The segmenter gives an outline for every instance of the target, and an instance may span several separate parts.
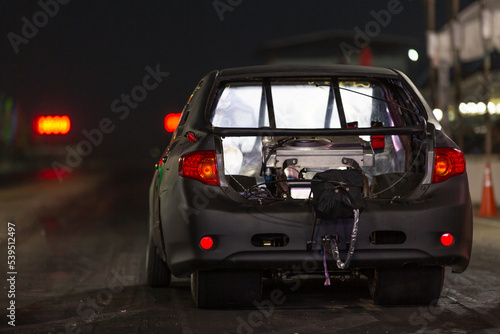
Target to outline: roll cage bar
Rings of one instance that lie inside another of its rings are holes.
[[[376,135],[416,135],[421,134],[425,135],[427,129],[425,117],[405,107],[401,106],[400,107],[409,111],[422,118],[423,124],[398,127],[381,127],[359,128],[348,128],[344,109],[340,92],[339,80],[335,77],[330,77],[329,93],[325,118],[325,129],[306,129],[276,128],[276,123],[271,86],[271,78],[262,78],[262,91],[259,115],[259,128],[244,128],[212,127],[213,133],[222,137],[231,136],[315,136],[319,135],[326,136],[345,136]],[[333,109],[334,100],[337,101],[337,106],[341,128],[333,129],[329,128]],[[269,123],[269,127],[264,126],[265,109],[266,105],[268,110]],[[383,99],[379,99],[389,104],[398,105],[394,102]],[[220,99],[220,92],[216,99]],[[371,98],[377,99],[375,96]]]

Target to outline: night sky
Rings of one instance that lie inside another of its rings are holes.
[[[166,113],[179,112],[199,79],[211,70],[229,67],[260,64],[264,61],[257,52],[267,41],[326,30],[351,30],[356,26],[363,28],[368,21],[374,20],[369,11],[386,9],[390,0],[339,1],[325,0],[292,1],[286,0],[155,1],[122,0],[108,1],[61,0],[57,13],[43,22],[42,8],[37,1],[1,1],[0,89],[22,104],[24,113],[28,115],[47,113],[71,115],[73,121],[72,138],[79,140],[83,129],[97,128],[101,119],[107,116],[115,122],[116,130],[105,139],[108,144],[119,151],[142,152],[157,144],[163,149],[168,142],[168,135],[163,128],[163,119]],[[422,0],[401,0],[402,12],[392,17],[388,26],[383,28],[382,33],[386,34],[411,37],[417,42],[416,49],[425,57],[425,12]],[[142,85],[147,65],[154,70],[158,64],[160,71],[169,73],[157,87],[147,92],[147,97],[135,107],[125,119],[120,120],[112,110],[111,104],[123,94],[129,94],[135,86]],[[42,21],[36,35],[19,44],[16,54],[8,36],[12,33],[22,37],[23,17],[32,23],[35,17]],[[217,12],[215,4],[230,10]],[[446,12],[442,7],[438,13],[442,18]],[[41,0],[48,5],[56,0]]]

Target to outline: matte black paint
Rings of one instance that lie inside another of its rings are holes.
[[[220,141],[217,136],[227,134],[232,130],[211,129],[208,119],[216,89],[221,81],[262,77],[310,77],[342,75],[395,78],[406,82],[406,78],[394,70],[349,66],[313,67],[304,68],[267,66],[263,67],[232,69],[211,72],[202,81],[200,90],[183,112],[190,114],[181,123],[174,138],[165,153],[165,158],[158,168],[165,169],[161,182],[156,188],[154,179],[150,191],[150,217],[154,217],[154,211],[159,210],[159,224],[150,219],[150,227],[154,233],[155,242],[163,251],[162,255],[175,276],[184,276],[201,269],[228,268],[245,268],[284,269],[299,265],[315,271],[321,268],[320,244],[313,245],[312,251],[306,251],[306,243],[310,237],[313,214],[311,205],[302,200],[284,201],[264,204],[244,199],[231,188],[220,171],[221,187],[209,186],[197,181],[180,177],[177,173],[178,159],[181,155],[198,150],[217,150],[218,163],[222,163]],[[463,272],[468,267],[472,243],[472,212],[467,177],[463,174],[438,184],[422,184],[403,200],[391,200],[368,199],[366,209],[361,213],[357,245],[351,264],[351,269],[360,269],[411,264],[451,266],[455,272]],[[406,241],[401,244],[374,245],[370,241],[370,233],[381,230],[388,231],[402,231],[406,236]],[[250,240],[256,234],[271,234],[282,233],[289,237],[289,243],[283,247],[255,247]],[[428,138],[434,138],[434,147],[446,146],[457,147],[440,129],[433,117],[425,115],[429,122],[427,126]],[[210,235],[215,239],[217,246],[214,250],[206,251],[199,248],[199,240],[206,235]],[[456,242],[450,247],[441,246],[440,235],[446,232],[453,233]],[[328,233],[333,227],[319,224],[316,228],[316,237]],[[183,134],[193,131],[199,139],[196,143],[189,142]],[[431,113],[425,101],[421,101],[421,110]],[[406,87],[411,91],[412,83],[406,83]],[[159,202],[153,202],[157,191]],[[420,93],[412,92],[413,96],[421,97]],[[341,251],[341,256],[345,256],[345,251]]]

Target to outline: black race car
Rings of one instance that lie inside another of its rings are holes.
[[[445,266],[451,267],[454,273],[464,272],[469,263],[472,240],[472,212],[464,156],[455,143],[446,136],[420,93],[403,73],[390,69],[338,65],[334,66],[264,66],[229,69],[211,72],[200,81],[185,106],[178,127],[157,168],[150,189],[149,245],[147,255],[147,280],[152,287],[168,286],[172,274],[178,277],[191,275],[192,295],[197,306],[204,308],[250,306],[260,298],[263,278],[281,279],[322,273],[328,286],[332,275],[367,276],[372,297],[378,305],[420,305],[436,302],[442,290]]]

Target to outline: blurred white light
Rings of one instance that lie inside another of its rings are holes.
[[[477,105],[477,111],[480,113],[485,113],[486,111],[486,104],[482,102],[479,102]]]
[[[493,112],[494,114],[496,110],[495,110],[496,108],[494,103],[493,102],[489,102],[487,105],[488,112],[493,114]]]
[[[418,52],[414,49],[409,49],[408,52],[408,56],[410,60],[415,62],[418,61],[419,57],[419,56]]]
[[[455,121],[456,117],[456,114],[454,110],[449,110],[448,113],[448,118],[450,122],[451,122]]]
[[[467,106],[466,104],[462,102],[462,103],[459,104],[459,111],[462,113],[466,113],[467,111]]]
[[[474,133],[479,134],[485,134],[487,133],[487,129],[486,125],[480,125],[482,126],[477,126],[473,128]]]
[[[477,112],[477,105],[475,103],[471,102],[467,103],[467,113],[473,113]]]
[[[443,111],[440,109],[437,108],[433,110],[433,113],[437,120],[440,121],[442,120],[443,116]]]
[[[500,104],[499,102],[496,106],[496,113],[499,114],[500,114]]]

